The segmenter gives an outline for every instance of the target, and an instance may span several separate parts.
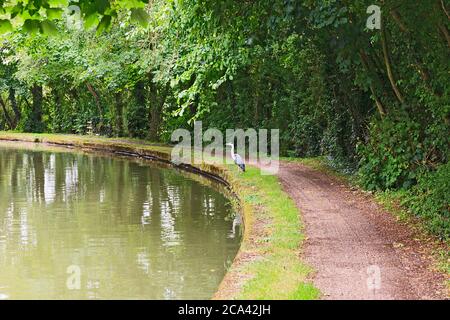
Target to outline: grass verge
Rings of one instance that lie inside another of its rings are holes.
[[[253,217],[253,230],[257,238],[250,239],[244,244],[252,256],[265,257],[261,259],[255,259],[254,263],[244,266],[241,270],[245,273],[253,276],[247,281],[238,297],[245,299],[317,299],[320,292],[312,285],[304,280],[312,270],[300,261],[299,253],[304,237],[302,232],[303,228],[299,218],[298,210],[295,204],[281,188],[277,176],[262,176],[258,168],[250,167],[246,174],[241,174],[237,177],[241,182],[237,192],[247,206],[247,214]]]
[[[203,164],[191,166],[197,171],[218,177],[227,182],[236,197],[236,201],[242,212],[244,223],[244,235],[240,249],[233,264],[220,286],[214,298],[219,299],[315,299],[319,297],[319,290],[306,280],[312,270],[301,261],[299,254],[303,240],[302,226],[299,214],[294,202],[282,189],[276,176],[261,175],[259,169],[249,166],[247,171],[242,174],[237,172],[234,166],[228,165],[215,165]],[[138,157],[143,157],[166,162],[170,162],[171,147],[134,139],[110,138],[87,136],[0,132],[0,140],[39,143],[44,143],[68,147],[117,153]]]

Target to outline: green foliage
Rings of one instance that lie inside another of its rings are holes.
[[[358,152],[361,157],[359,169],[359,173],[363,186],[370,190],[378,190],[404,188],[408,189],[417,182],[418,172],[432,168],[438,164],[448,162],[449,151],[448,147],[450,142],[449,135],[450,127],[444,123],[439,118],[435,119],[422,113],[411,113],[405,110],[391,112],[388,118],[374,120],[371,125],[369,133],[370,139],[359,144]]]
[[[371,125],[369,134],[371,138],[367,143],[361,143],[358,150],[361,157],[359,171],[360,176],[364,187],[370,190],[409,187],[415,182],[417,170],[424,159],[425,151],[421,142],[421,138],[420,125],[409,117],[406,111],[392,116],[387,119],[375,120]]]
[[[130,106],[127,110],[127,116],[126,114],[128,132],[130,137],[137,138],[147,138],[149,129],[148,124],[148,120],[147,111],[145,106],[135,103],[130,105]]]
[[[359,172],[361,183],[368,189],[412,189],[423,172],[433,172],[439,165],[449,162],[450,100],[448,45],[448,8],[435,1],[403,2],[388,0],[380,4],[383,17],[383,31],[366,29],[367,8],[373,1],[303,0],[217,1],[213,0],[151,1],[63,0],[1,1],[0,23],[0,87],[0,128],[33,131],[87,133],[90,125],[96,134],[142,137],[169,142],[172,131],[179,128],[192,129],[193,120],[202,120],[204,127],[229,128],[280,128],[282,154],[301,156],[326,156],[337,167]],[[76,10],[69,15],[68,5],[79,5],[83,27],[68,22],[77,18]],[[33,91],[36,86],[42,87],[42,101]]]
[[[28,33],[43,33],[49,35],[56,35],[57,29],[54,21],[72,15],[79,15],[79,19],[85,22],[86,27],[90,28],[96,26],[99,33],[107,30],[110,26],[112,21],[117,18],[121,11],[126,10],[131,10],[131,20],[140,24],[146,26],[148,22],[148,15],[143,9],[149,0],[117,0],[113,1],[107,0],[4,0],[0,2],[0,16],[4,16],[0,20],[0,34],[12,31],[13,25],[17,28],[21,28]]]
[[[403,205],[407,206],[414,214],[424,219],[428,229],[435,234],[446,240],[450,240],[450,202],[449,198],[450,186],[450,162],[439,166],[436,170],[428,172],[423,172],[418,175],[418,184],[412,188],[408,195],[403,201]]]

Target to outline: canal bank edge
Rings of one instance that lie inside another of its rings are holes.
[[[239,174],[233,166],[204,164],[200,165],[187,165],[177,166],[171,162],[171,147],[160,144],[153,144],[142,140],[88,136],[0,132],[0,141],[12,141],[32,143],[39,143],[83,150],[105,152],[161,162],[216,180],[226,185],[232,192],[243,216],[244,234],[240,248],[230,268],[221,283],[213,299],[223,300],[242,299],[318,299],[319,292],[308,279],[312,269],[303,263],[298,254],[304,239],[302,226],[299,213],[292,199],[282,189],[276,176],[262,176],[257,168],[250,166],[245,174]]]

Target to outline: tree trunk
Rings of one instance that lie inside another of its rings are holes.
[[[0,95],[0,104],[4,113],[5,117],[6,120],[8,124],[10,129],[14,129],[14,123],[9,114],[6,108],[6,105],[4,101]]]
[[[117,92],[116,94],[115,92],[115,101],[116,113],[115,117],[116,121],[115,126],[115,132],[118,137],[123,136],[123,104],[122,100],[121,93]]]
[[[383,55],[388,77],[391,84],[391,86],[399,102],[403,104],[405,101],[396,83],[392,69],[390,59],[387,41],[387,37],[386,32],[384,21],[382,21],[381,26],[381,39]]]
[[[136,102],[140,107],[144,107],[146,103],[145,92],[145,85],[144,81],[138,81],[135,86],[134,89],[134,96],[136,100]]]
[[[446,7],[443,0],[440,0],[440,4],[442,9],[444,13],[450,21],[450,15],[446,8]]]
[[[128,109],[127,124],[128,133],[133,137],[144,138],[148,136],[148,126],[149,122],[147,108],[147,92],[146,83],[144,80],[140,80],[136,82],[132,91],[133,101],[131,108]]]
[[[438,27],[440,31],[444,37],[446,41],[449,48],[450,48],[450,36],[446,26],[440,25],[438,25]]]
[[[19,108],[17,102],[15,94],[15,89],[11,87],[9,89],[9,96],[8,98],[11,104],[15,117],[15,125],[16,127],[21,118],[21,113]]]
[[[43,128],[42,118],[42,114],[43,92],[43,87],[35,84],[32,89],[33,102],[32,105],[31,122],[29,127],[30,131],[35,132],[42,132]]]
[[[370,89],[373,97],[375,101],[379,113],[382,117],[386,115],[386,109],[378,97],[375,87],[373,83],[370,84]],[[360,56],[364,66],[369,75],[372,73],[370,67],[369,59],[363,49],[360,52]]]
[[[90,83],[87,83],[86,86],[89,92],[91,93],[95,100],[96,105],[100,114],[102,114],[101,109],[99,96]]]
[[[150,101],[150,122],[149,139],[153,141],[159,141],[159,133],[161,124],[162,114],[163,107],[166,100],[168,89],[167,87],[161,90],[158,90],[157,85],[151,82],[151,86],[150,93],[151,96]]]
[[[52,91],[54,99],[56,115],[61,115],[62,109],[61,100],[61,96],[57,89],[53,89]],[[61,121],[58,120],[56,123],[54,118],[53,120],[54,130],[56,130],[56,132],[60,132],[64,131],[62,130]]]

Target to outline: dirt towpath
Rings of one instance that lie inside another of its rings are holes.
[[[300,164],[282,162],[280,166],[279,178],[284,189],[295,201],[302,214],[307,239],[301,256],[317,271],[311,280],[323,293],[322,299],[448,299],[448,292],[445,284],[446,276],[432,269],[430,245],[419,241],[410,227],[401,224],[389,213],[383,210],[372,200],[371,196],[352,189],[339,180]]]

